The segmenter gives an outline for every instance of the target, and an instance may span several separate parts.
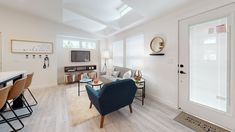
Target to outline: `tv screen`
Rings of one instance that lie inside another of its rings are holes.
[[[71,61],[74,62],[89,62],[90,60],[90,51],[71,51]]]

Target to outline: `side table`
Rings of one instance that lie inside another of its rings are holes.
[[[80,87],[81,82],[82,83],[86,83],[86,84],[93,81],[91,80],[93,79],[82,79],[78,81],[78,96],[80,96],[80,91],[81,93]]]
[[[144,105],[145,93],[145,81],[142,77],[142,79],[138,81],[133,78],[132,79],[135,83],[137,87],[137,91],[141,90],[141,95],[137,95],[134,97],[138,100],[142,101],[142,105]]]
[[[95,86],[99,86],[101,88],[103,84],[103,82],[101,81],[96,82],[98,83],[94,83],[93,81],[91,82],[87,83],[93,87]]]

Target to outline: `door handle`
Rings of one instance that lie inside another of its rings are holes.
[[[178,67],[183,68],[185,66],[182,64],[178,64]]]
[[[187,74],[183,71],[178,72],[181,74]]]

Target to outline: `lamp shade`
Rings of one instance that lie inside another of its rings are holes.
[[[109,59],[110,58],[110,54],[109,51],[103,51],[102,54],[102,58]]]

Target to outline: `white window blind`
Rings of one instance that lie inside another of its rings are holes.
[[[115,66],[119,66],[123,67],[123,40],[119,41],[117,41],[112,43],[113,51],[113,65]]]
[[[134,69],[138,69],[142,68],[144,61],[143,62],[144,54],[144,35],[142,34],[138,34],[140,35],[133,36],[126,39],[126,67],[129,68]]]

